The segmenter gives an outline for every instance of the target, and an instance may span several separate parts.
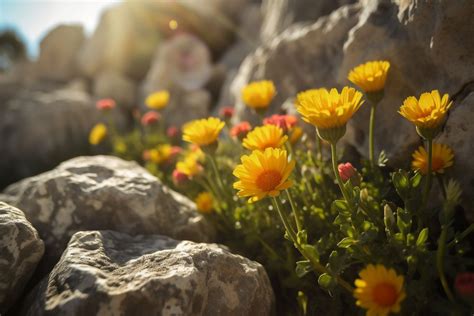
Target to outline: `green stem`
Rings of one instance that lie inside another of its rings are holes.
[[[432,178],[432,157],[433,143],[432,139],[428,139],[427,141],[428,153],[428,165],[426,178],[426,182],[423,193],[422,202],[422,208],[423,212],[425,210],[431,186]]]
[[[293,242],[298,251],[308,260],[309,260],[315,271],[321,274],[326,273],[331,275],[330,271],[325,268],[324,266],[319,263],[317,259],[312,256],[310,256],[298,242],[296,234],[290,224],[286,216],[281,209],[277,200],[275,196],[272,199],[272,203],[274,207],[277,211],[290,238]],[[349,283],[344,280],[339,276],[335,276],[337,283],[352,294],[354,289]]]
[[[331,143],[331,148],[332,164],[334,173],[340,189],[344,197],[344,198],[350,206],[351,205],[346,191],[345,190],[343,182],[339,174],[337,163],[337,157],[336,144]]]
[[[369,132],[369,157],[370,163],[373,169],[375,167],[374,148],[374,130],[375,122],[376,104],[372,104],[370,113]]]
[[[217,166],[215,159],[211,156],[213,155],[208,154],[207,156],[209,159],[217,180],[217,185],[220,191],[223,195],[223,197],[226,197],[226,192],[225,187],[223,183],[219,172]]]
[[[447,247],[450,248],[454,246],[460,242],[460,241],[466,237],[471,233],[474,231],[474,223],[473,223],[466,229],[461,233],[460,233],[458,237],[457,237],[448,244]]]
[[[452,303],[455,303],[454,295],[453,294],[446,279],[446,277],[444,273],[444,258],[446,251],[447,226],[443,226],[442,229],[438,244],[437,257],[437,268],[441,283],[446,294],[449,299]]]
[[[289,202],[295,219],[297,230],[298,232],[302,231],[303,227],[302,223],[301,222],[302,215],[300,211],[299,213],[299,209],[297,209],[293,199],[288,189],[286,190],[285,190],[288,197]]]

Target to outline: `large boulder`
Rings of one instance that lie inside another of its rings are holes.
[[[6,84],[6,88],[12,89],[13,93],[6,91],[5,96],[1,89],[3,83],[0,87],[0,101],[4,97],[4,102],[0,103],[0,151],[2,155],[0,162],[0,188],[26,177],[51,169],[59,163],[72,157],[88,153],[90,148],[88,142],[88,132],[99,118],[99,114],[88,94],[73,87],[65,88],[51,87],[45,88],[27,87],[17,84]]]
[[[78,75],[77,58],[78,52],[85,39],[83,28],[81,25],[59,25],[50,31],[42,40],[40,44],[40,53],[37,65],[37,74],[40,78],[64,82],[69,80]]]
[[[89,231],[75,233],[60,260],[48,277],[44,279],[36,289],[23,304],[23,315],[220,315],[238,316],[271,315],[274,301],[272,289],[264,268],[259,264],[237,255],[232,254],[222,247],[215,244],[203,244],[186,241],[177,241],[160,235],[138,236],[133,237],[126,234],[110,231]]]
[[[212,51],[214,55],[219,55],[233,40],[234,30],[232,26],[236,19],[236,11],[249,0],[237,0],[233,1],[221,0],[207,0],[197,2],[193,0],[185,0],[181,1],[127,1],[105,10],[93,35],[82,48],[79,57],[82,73],[92,78],[97,74],[105,70],[113,70],[134,79],[143,79],[151,63],[154,52],[162,37],[168,37],[179,32],[186,32],[194,34],[203,40]],[[169,28],[172,20],[177,21],[176,29]]]
[[[0,314],[4,314],[8,308],[12,306],[20,296],[26,284],[32,275],[44,252],[44,245],[37,232],[33,226],[27,221],[22,211],[3,202],[0,202]]]
[[[127,162],[118,158],[109,156],[91,156],[74,158],[61,164],[51,171],[21,181],[6,188],[4,194],[12,196],[10,200],[18,207],[25,210],[25,215],[38,230],[46,246],[45,258],[41,268],[45,272],[56,263],[70,238],[75,233],[82,230],[109,229],[131,234],[163,234],[174,238],[198,241],[211,241],[214,233],[205,219],[195,211],[195,205],[185,197],[167,188],[160,181],[134,162]]]
[[[136,83],[131,79],[118,72],[105,70],[107,71],[100,72],[94,79],[93,84],[93,93],[96,98],[112,98],[123,108],[132,109],[136,104],[137,90]]]
[[[376,152],[385,149],[392,164],[405,163],[411,152],[420,141],[412,125],[396,112],[406,97],[435,89],[454,95],[474,79],[472,68],[474,61],[474,42],[464,40],[473,36],[474,22],[471,18],[472,8],[470,2],[444,0],[440,1],[400,1],[399,5],[395,1],[383,0],[364,0],[357,4],[344,6],[311,25],[294,25],[246,58],[231,86],[231,90],[237,100],[238,116],[245,118],[249,115],[240,99],[240,89],[250,81],[264,78],[274,80],[278,91],[271,110],[275,112],[286,99],[294,97],[297,92],[310,88],[325,87],[340,87],[350,84],[346,77],[351,68],[369,60],[386,59],[392,63],[386,87],[385,96],[378,107],[376,130]],[[360,112],[350,121],[346,141],[358,149],[361,154],[366,154],[368,145],[368,122],[369,106],[363,106]]]

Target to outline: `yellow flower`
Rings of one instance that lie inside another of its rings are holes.
[[[355,279],[355,285],[354,296],[357,300],[355,304],[361,307],[367,309],[367,316],[385,316],[392,312],[397,314],[400,310],[400,304],[404,299],[406,295],[403,288],[404,282],[403,276],[398,276],[393,269],[386,269],[382,264],[374,265],[370,264],[359,273],[360,279]]]
[[[276,90],[273,82],[268,80],[264,80],[262,81],[252,82],[244,87],[241,92],[242,98],[245,104],[250,107],[256,109],[266,109],[276,94]]]
[[[448,146],[443,144],[433,143],[432,168],[432,173],[444,173],[444,169],[445,169],[453,165],[454,153],[452,149]],[[415,170],[419,170],[423,175],[427,175],[428,165],[428,155],[424,147],[420,146],[413,154],[412,168]]]
[[[156,149],[152,149],[148,151],[149,156],[149,160],[153,162],[153,163],[160,164],[169,160],[172,154],[172,146],[168,144],[164,144],[157,146],[157,148]]]
[[[313,89],[302,92],[297,95],[297,102],[296,104],[297,110],[302,116],[303,120],[315,126],[319,129],[330,129],[345,126],[348,121],[360,107],[363,103],[362,98],[362,93],[352,88],[344,87],[340,93],[335,89],[328,90],[326,89]]]
[[[194,155],[189,155],[185,157],[183,161],[179,161],[176,165],[176,169],[180,172],[186,175],[191,178],[192,177],[197,175],[202,172],[202,167],[199,163],[196,156]]]
[[[217,141],[220,132],[226,124],[219,119],[212,117],[209,118],[191,121],[183,126],[183,140],[200,146],[204,146],[212,144]]]
[[[449,94],[444,94],[442,99],[438,90],[434,90],[429,93],[422,93],[418,101],[414,96],[407,97],[400,108],[399,113],[418,127],[424,129],[435,129],[442,124],[446,116],[447,112],[453,103],[449,101]]]
[[[115,152],[123,154],[126,153],[127,149],[127,144],[125,142],[121,141],[117,141],[114,145],[114,148]]]
[[[387,61],[371,61],[364,64],[358,66],[352,69],[348,75],[348,79],[367,93],[371,93],[381,91],[384,89],[385,84],[388,71],[390,67],[390,63]]]
[[[290,135],[290,139],[289,140],[291,144],[295,144],[302,136],[303,134],[303,130],[301,127],[297,126],[293,128]]]
[[[243,141],[243,146],[248,149],[253,150],[264,150],[267,148],[278,148],[282,147],[288,138],[284,133],[282,129],[274,125],[265,125],[260,127],[256,127],[253,131],[249,132],[246,137]]]
[[[160,90],[162,91],[158,91],[151,94],[146,98],[145,103],[148,107],[152,109],[159,110],[167,106],[168,102],[169,102],[170,96],[169,92],[166,90]]]
[[[263,151],[254,151],[249,155],[245,155],[241,157],[241,164],[235,168],[233,174],[240,180],[233,184],[233,187],[239,191],[237,196],[244,197],[249,197],[249,202],[255,202],[267,196],[278,196],[281,190],[288,189],[292,184],[292,180],[287,180],[295,165],[295,161],[288,161],[287,151],[277,148],[268,148]]]
[[[213,198],[210,192],[202,192],[196,197],[195,201],[197,209],[200,213],[208,214],[212,212],[213,208]]]
[[[99,123],[94,126],[90,132],[89,137],[89,143],[93,145],[97,145],[100,144],[107,135],[107,128],[105,124],[101,123]]]

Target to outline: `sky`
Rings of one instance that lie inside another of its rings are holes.
[[[19,33],[27,45],[29,55],[32,57],[37,57],[41,39],[48,33],[48,31],[58,24],[82,24],[87,35],[91,34],[95,28],[98,22],[103,9],[117,3],[121,2],[121,0],[0,0],[0,31],[7,29],[13,29]]]

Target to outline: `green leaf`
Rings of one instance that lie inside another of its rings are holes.
[[[302,230],[297,233],[297,240],[299,244],[307,244],[307,234],[306,230]]]
[[[323,288],[327,290],[329,290],[333,288],[335,284],[335,281],[333,277],[326,273],[324,273],[320,275],[318,279],[318,284]]]
[[[315,246],[307,244],[305,244],[301,246],[303,249],[307,257],[308,256],[314,259],[314,260],[319,261],[319,253]]]
[[[337,244],[338,247],[343,248],[348,248],[353,245],[357,243],[355,240],[350,237],[347,237],[343,239]]]
[[[429,230],[428,228],[424,228],[419,234],[417,239],[416,244],[419,248],[420,247],[424,246],[425,243],[428,238]]]
[[[331,208],[337,212],[344,214],[350,214],[349,206],[347,202],[344,200],[336,200],[334,201],[333,202]]]
[[[330,255],[328,260],[329,266],[332,272],[335,273],[339,273],[343,267],[345,262],[345,256],[340,254],[335,250],[333,250]]]
[[[399,194],[401,198],[405,200],[409,197],[410,183],[410,181],[406,172],[402,170],[393,173],[392,176],[392,181],[398,194]]]
[[[417,188],[421,182],[422,176],[419,172],[416,172],[414,176],[412,177],[410,181],[411,183],[412,188]]]
[[[303,261],[297,261],[295,270],[296,274],[299,278],[303,277],[303,276],[312,271],[312,267],[308,259]]]

